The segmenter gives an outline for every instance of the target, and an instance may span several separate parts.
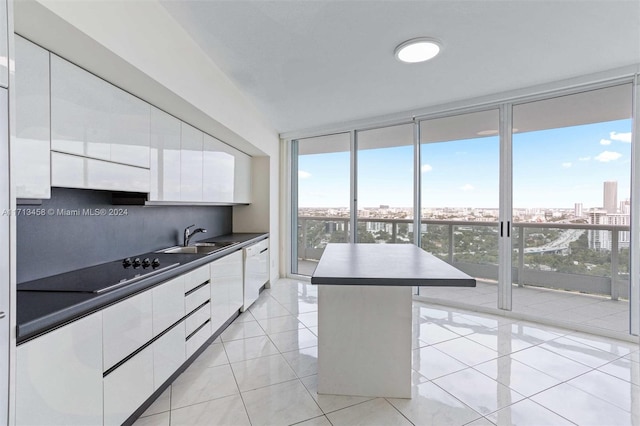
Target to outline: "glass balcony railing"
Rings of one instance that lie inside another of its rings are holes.
[[[629,226],[556,223],[523,223],[512,224],[512,276],[514,285],[539,287],[608,296],[613,300],[628,299],[629,289]],[[498,223],[436,220],[421,220],[421,230],[422,248],[476,278],[488,281],[496,281],[498,274]],[[313,264],[319,260],[326,244],[334,242],[348,242],[349,230],[349,218],[299,216],[298,221],[298,264],[307,266],[299,268],[298,273],[309,275],[313,272]],[[358,218],[358,241],[374,243],[411,243],[413,239],[413,219]]]

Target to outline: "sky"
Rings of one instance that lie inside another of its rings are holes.
[[[601,207],[603,203],[603,181],[618,181],[618,202],[629,198],[631,157],[631,119],[513,134],[513,208],[573,208],[575,203],[583,203],[584,208]],[[499,140],[497,136],[426,144],[421,145],[422,208],[455,207],[497,208],[499,197]],[[396,207],[411,207],[413,203],[413,146],[365,150],[358,151],[358,208],[385,205]],[[299,207],[349,207],[349,152],[299,156]]]

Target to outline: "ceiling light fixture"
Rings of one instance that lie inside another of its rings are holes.
[[[441,42],[431,38],[422,37],[409,40],[406,41],[397,46],[394,52],[396,58],[401,61],[407,63],[417,63],[429,60],[435,57],[441,51]]]

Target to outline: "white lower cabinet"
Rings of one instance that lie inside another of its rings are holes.
[[[217,331],[230,317],[242,307],[243,301],[243,258],[242,249],[217,260],[211,263],[211,319],[213,332]]]
[[[103,423],[102,312],[97,312],[18,346],[17,351],[16,382],[16,425],[99,425]]]
[[[103,357],[104,371],[106,371],[150,341],[153,337],[152,326],[152,291],[146,291],[110,306],[103,310]]]
[[[240,250],[137,294],[18,346],[16,378],[16,425],[121,425],[195,353],[206,343],[211,336],[243,305],[243,256]]]
[[[256,301],[259,296],[259,289],[268,282],[269,278],[268,272],[269,258],[269,237],[244,249],[245,254],[244,267],[244,297],[243,310],[247,309]]]
[[[187,337],[185,348],[186,350],[186,357],[188,358],[196,352],[211,336],[212,333],[211,322],[209,321],[204,324],[196,331],[191,335]]]
[[[120,425],[154,392],[154,355],[152,346],[148,346],[143,350],[104,377],[104,425]]]
[[[159,388],[184,362],[186,358],[185,351],[185,341],[186,337],[185,330],[185,323],[182,321],[153,343],[153,362],[154,390]]]
[[[153,298],[153,337],[161,333],[179,320],[185,316],[185,305],[183,301],[184,297],[184,277],[182,276],[173,279],[163,284],[156,287],[152,290]]]

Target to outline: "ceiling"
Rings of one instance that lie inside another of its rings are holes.
[[[248,97],[281,133],[312,128],[418,109],[527,87],[632,65],[640,64],[640,0],[554,0],[481,0],[361,1],[354,0],[288,1],[194,1],[160,0],[164,7],[217,65]],[[402,64],[393,57],[394,48],[405,40],[420,36],[436,37],[444,44],[441,54],[431,61],[419,64]]]

